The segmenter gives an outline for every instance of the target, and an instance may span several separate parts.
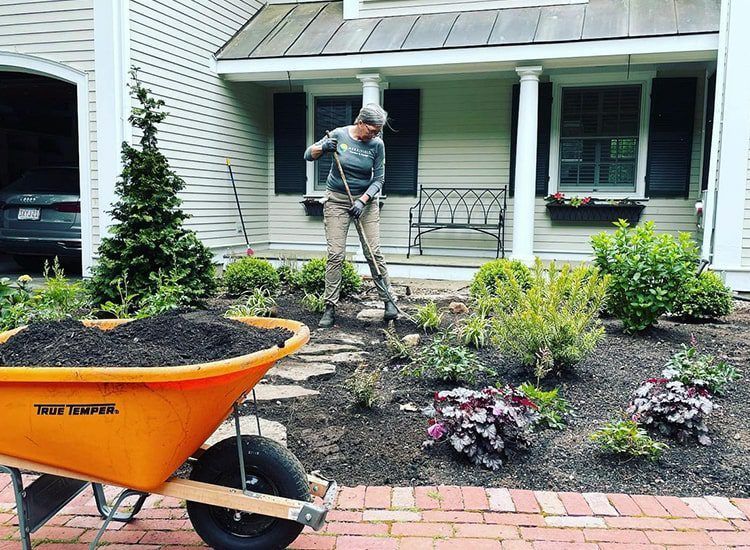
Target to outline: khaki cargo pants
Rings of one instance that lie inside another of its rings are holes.
[[[327,199],[324,205],[324,221],[328,258],[325,276],[325,289],[324,298],[327,303],[334,305],[338,304],[341,288],[343,263],[345,258],[346,244],[350,223],[353,221],[348,212],[350,205],[348,195],[329,191],[326,193]],[[372,199],[367,203],[360,217],[360,224],[369,243],[381,274],[385,281],[389,291],[391,291],[390,283],[384,258],[380,250],[379,235],[379,227],[380,215],[377,199]],[[374,280],[377,273],[373,267],[373,260],[364,241],[360,238],[363,250]],[[383,301],[387,301],[388,297],[382,289],[378,288],[378,294]]]

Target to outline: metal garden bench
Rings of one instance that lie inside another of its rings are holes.
[[[504,257],[504,236],[507,195],[507,190],[505,186],[493,189],[482,189],[434,188],[420,186],[417,203],[409,210],[409,247],[407,253],[408,259],[412,247],[418,246],[420,255],[422,254],[422,235],[442,229],[473,230],[491,236],[497,240],[496,257]],[[416,230],[416,235],[412,238],[412,232]]]

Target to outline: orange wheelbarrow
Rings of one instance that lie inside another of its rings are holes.
[[[291,320],[246,317],[237,320],[266,328],[283,327],[295,333],[282,345],[239,357],[202,364],[149,368],[0,367],[0,408],[3,422],[0,431],[0,471],[10,473],[15,493],[23,550],[31,550],[30,536],[92,482],[96,504],[105,521],[90,548],[95,548],[109,521],[132,521],[149,493],[187,500],[187,512],[198,535],[216,549],[241,550],[284,548],[297,537],[305,525],[320,530],[337,492],[336,483],[315,475],[307,475],[296,457],[284,447],[266,438],[240,434],[237,406],[278,359],[299,349],[309,340],[309,328]],[[234,410],[237,434],[208,448],[202,444]],[[103,483],[125,488],[110,507],[104,498]],[[170,477],[191,456],[194,464],[189,479]],[[85,321],[106,331],[128,320]],[[42,473],[34,482],[24,488],[20,469]],[[136,499],[128,512],[117,511],[126,499]],[[0,344],[13,336],[20,328],[0,334]],[[324,499],[321,505],[313,504],[312,495]]]

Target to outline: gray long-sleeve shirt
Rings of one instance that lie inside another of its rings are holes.
[[[385,169],[385,150],[383,141],[379,136],[367,141],[359,141],[351,137],[347,126],[334,129],[329,134],[338,140],[338,148],[337,152],[349,186],[352,193],[355,197],[365,193],[371,198],[381,191],[383,186]],[[328,190],[340,193],[347,193],[335,162],[332,162],[331,168],[327,177],[326,185]],[[312,145],[305,150],[304,159],[312,162]],[[320,146],[325,138],[313,144]]]

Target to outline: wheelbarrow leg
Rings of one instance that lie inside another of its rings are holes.
[[[22,477],[20,471],[16,468],[8,467],[0,465],[0,472],[4,472],[10,475],[14,491],[15,498],[22,550],[32,550],[30,535],[30,530],[27,519],[28,513],[26,502],[24,498],[25,494]]]
[[[127,513],[120,513],[116,511],[117,507],[113,509],[107,505],[106,498],[102,485],[98,483],[92,483],[92,487],[94,494],[96,505],[102,519],[108,519],[114,510],[114,514],[111,519],[113,521],[128,523],[139,513],[148,495],[140,492],[132,491],[126,496],[140,495],[131,512]]]
[[[111,521],[127,522],[133,519],[136,514],[140,511],[148,495],[138,491],[126,489],[119,494],[111,508],[106,503],[106,498],[103,491],[102,485],[96,483],[92,483],[94,490],[96,503],[100,513],[106,518],[94,539],[89,546],[90,550],[95,550],[99,542],[107,527]],[[131,512],[127,513],[119,513],[118,510],[124,501],[131,496],[139,496]],[[103,515],[106,510],[106,516]]]

